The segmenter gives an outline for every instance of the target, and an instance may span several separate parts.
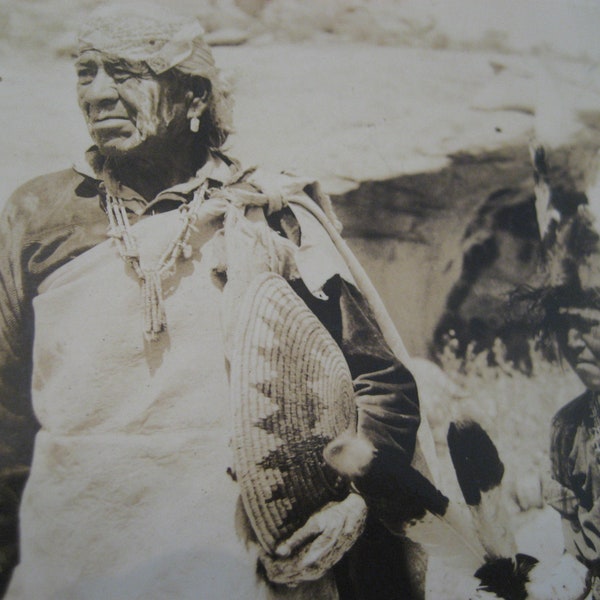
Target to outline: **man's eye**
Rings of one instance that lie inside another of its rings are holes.
[[[112,69],[111,75],[114,81],[120,83],[125,81],[134,76],[134,74],[127,70],[119,68]]]
[[[571,320],[570,322],[571,326],[576,328],[582,333],[588,334],[594,329],[598,327],[600,323],[595,319],[591,319],[583,317],[579,317]]]
[[[93,80],[96,72],[92,69],[84,67],[77,68],[77,75],[78,83],[84,85],[91,83]]]

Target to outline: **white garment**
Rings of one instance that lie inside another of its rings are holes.
[[[221,293],[212,281],[205,245],[219,225],[202,207],[197,231],[191,240],[194,250],[191,260],[178,262],[175,274],[163,281],[168,330],[157,343],[143,341],[143,310],[138,279],[122,260],[111,240],[103,243],[58,269],[45,281],[34,303],[36,322],[34,355],[33,404],[42,428],[36,438],[32,469],[21,504],[21,559],[6,597],[12,600],[130,600],[134,599],[255,600],[269,596],[255,574],[255,556],[244,548],[234,531],[234,513],[238,492],[236,484],[228,477],[230,418],[219,312]],[[178,231],[178,212],[174,211],[144,219],[133,227],[145,265],[153,265]]]

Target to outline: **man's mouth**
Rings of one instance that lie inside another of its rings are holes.
[[[590,359],[582,358],[578,358],[575,364],[576,364],[577,367],[582,367],[591,366],[598,367],[598,361],[597,361]]]
[[[125,121],[129,121],[129,118],[127,116],[119,115],[99,115],[91,118],[90,121],[95,125],[99,124],[104,125],[121,124]]]

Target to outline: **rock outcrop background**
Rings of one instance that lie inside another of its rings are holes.
[[[472,400],[464,400],[457,391],[453,405],[446,389],[426,408],[439,448],[443,448],[446,422],[464,412],[478,415],[499,443],[516,512],[540,505],[550,415],[578,391],[574,377],[547,364],[532,349],[527,331],[512,329],[505,316],[507,294],[534,274],[539,258],[529,146],[533,137],[547,147],[555,183],[587,193],[600,204],[598,165],[600,134],[600,5],[593,1],[521,0],[430,0],[323,0],[314,3],[300,0],[171,0],[169,4],[185,12],[201,14],[218,62],[234,93],[236,132],[229,141],[230,152],[246,163],[294,171],[317,178],[332,196],[348,240],[371,275],[413,355],[437,358]],[[5,0],[0,7],[0,101],[3,147],[0,169],[0,195],[3,199],[19,184],[38,174],[66,167],[79,160],[89,141],[75,102],[75,78],[70,60],[78,21],[97,0]],[[523,540],[525,551],[549,545],[536,526],[537,535]]]

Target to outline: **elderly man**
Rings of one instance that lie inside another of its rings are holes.
[[[36,178],[15,192],[5,208],[1,224],[0,286],[0,394],[2,526],[0,573],[9,599],[100,598],[254,599],[263,598],[413,598],[398,542],[383,530],[376,507],[370,514],[367,530],[348,554],[346,546],[361,534],[368,502],[374,505],[383,473],[411,468],[419,423],[418,397],[413,377],[390,349],[340,249],[329,202],[314,182],[243,169],[219,150],[230,132],[229,101],[198,22],[153,12],[111,7],[97,11],[81,29],[76,67],[78,100],[94,144],[87,154],[89,170],[72,169]],[[240,505],[228,445],[233,433],[229,405],[229,340],[238,315],[236,304],[254,274],[266,269],[281,275],[341,347],[354,383],[358,433],[376,449],[370,472],[338,495],[272,553],[260,547]],[[404,518],[421,512],[398,497]],[[358,568],[368,555],[373,567],[367,575]]]

